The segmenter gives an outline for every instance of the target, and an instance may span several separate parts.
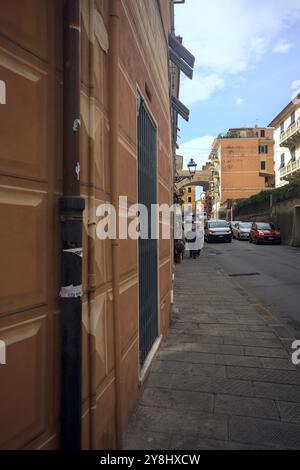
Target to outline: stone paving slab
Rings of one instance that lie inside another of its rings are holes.
[[[282,421],[292,422],[300,424],[300,404],[298,403],[283,402],[279,401],[278,403],[279,413]]]
[[[182,433],[188,433],[192,430],[197,435],[212,438],[228,440],[228,417],[223,415],[218,415],[214,413],[204,413],[193,410],[177,408],[177,409],[166,408],[162,409],[158,407],[139,406],[133,414],[129,425],[128,432],[132,434],[134,430],[140,433],[144,430],[154,432],[162,432],[165,434],[175,434],[179,431]]]
[[[245,347],[245,355],[250,356],[262,357],[273,358],[287,358],[289,357],[288,353],[285,349],[281,348],[274,348],[250,347]]]
[[[200,352],[195,353],[162,349],[159,354],[159,360],[177,361],[189,363],[210,364],[215,364],[216,362],[215,355],[207,353],[198,353]]]
[[[149,406],[165,408],[185,409],[189,410],[192,409],[199,412],[213,413],[214,404],[214,394],[194,392],[175,390],[171,390],[159,388],[152,388],[148,387],[145,391],[141,400],[141,404],[149,407]]]
[[[262,365],[261,358],[245,356],[241,355],[240,356],[234,355],[225,355],[217,354],[215,360],[217,364],[223,364],[229,366],[257,367],[261,367]]]
[[[256,396],[261,397],[266,397],[278,400],[300,403],[300,388],[299,386],[274,383],[253,382],[254,390]]]
[[[260,444],[264,443],[266,445],[283,447],[286,449],[300,449],[300,441],[299,426],[294,424],[285,423],[278,421],[270,420],[266,420],[244,417],[231,416],[229,428],[230,436],[235,441],[253,444]]]
[[[155,365],[153,370],[158,373],[172,373],[185,375],[192,376],[196,375],[198,376],[202,374],[208,375],[212,377],[226,377],[226,370],[224,365],[201,364],[197,364],[189,362],[188,363],[172,361],[162,361],[158,360]]]
[[[285,359],[275,358],[261,358],[262,363],[264,368],[275,369],[291,370],[295,371],[296,370],[295,366],[292,364],[290,359],[289,358]]]
[[[300,449],[300,369],[292,364],[289,348],[293,339],[285,326],[280,324],[267,309],[250,296],[216,264],[216,258],[209,256],[209,251],[206,247],[198,260],[185,259],[183,263],[177,266],[175,274],[175,304],[170,329],[155,360],[137,406],[132,415],[124,439],[126,449],[172,449],[183,450],[197,449]]]
[[[173,330],[167,335],[163,345],[167,346],[169,344],[173,344],[176,340],[178,343],[183,342],[190,342],[192,338],[192,342],[200,342],[203,344],[224,344],[224,338],[215,336],[216,337],[210,337],[203,335],[199,335],[190,333],[179,333]]]
[[[278,420],[279,418],[279,413],[275,401],[261,398],[248,398],[240,397],[233,395],[216,394],[215,399],[215,403],[214,408],[215,412],[220,413],[231,415],[238,415],[243,416],[273,419]]]
[[[250,368],[242,367],[234,367],[230,366],[226,368],[226,374],[228,378],[257,381],[264,382],[283,384],[300,385],[300,375],[298,371],[291,371],[271,369]]]
[[[276,338],[269,339],[267,338],[261,339],[263,338],[251,338],[247,337],[243,338],[236,337],[232,337],[228,336],[230,337],[224,337],[224,344],[233,345],[252,346],[259,347],[282,348],[282,345],[280,340]]]
[[[256,445],[252,445],[234,441],[230,440],[225,441],[223,440],[212,439],[200,437],[193,434],[177,434],[176,436],[172,436],[169,441],[169,449],[178,450],[244,450],[271,450],[277,448],[273,445],[272,447],[264,446],[260,444]]]

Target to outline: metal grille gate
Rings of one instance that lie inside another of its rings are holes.
[[[147,110],[143,100],[140,97],[138,105],[138,124],[137,128],[138,134],[138,202],[146,206],[148,211],[148,239],[139,238],[139,340],[140,364],[142,367],[158,335],[158,302],[157,271],[157,240],[150,237],[151,231],[151,204],[157,204],[157,177],[156,162],[157,158],[156,151],[156,127]]]

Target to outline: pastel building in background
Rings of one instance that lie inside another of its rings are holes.
[[[296,179],[300,179],[300,95],[294,99],[272,120],[269,126],[274,128],[275,152],[275,181],[276,187],[280,187]]]
[[[213,143],[209,158],[212,164],[210,182],[209,194],[212,206],[212,218],[223,218],[227,217],[227,211],[230,210],[233,201],[246,198],[258,193],[265,188],[269,188],[274,186],[274,150],[273,129],[253,127],[254,128],[230,128],[226,134],[219,134]]]

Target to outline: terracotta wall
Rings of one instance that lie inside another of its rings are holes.
[[[7,81],[8,104],[0,107],[0,201],[2,226],[0,233],[2,250],[0,292],[0,338],[7,342],[7,365],[0,367],[0,448],[59,448],[59,318],[58,301],[60,262],[60,242],[58,204],[62,182],[62,2],[58,0],[29,0],[25,2],[0,0],[0,79]],[[109,64],[109,0],[82,0],[82,75],[81,98],[82,127],[81,132],[81,191],[86,200],[83,243],[83,401],[82,406],[83,448],[113,448],[115,444],[115,402],[114,335],[112,312],[112,275],[111,242],[97,240],[95,210],[100,203],[110,201],[109,97],[110,87]],[[168,0],[161,1],[162,11],[154,1],[120,0],[120,57],[119,61],[120,111],[119,143],[120,193],[128,196],[128,204],[137,202],[137,160],[136,111],[137,89],[142,94],[157,126],[158,192],[159,202],[171,203],[171,134],[166,33],[168,21]],[[138,326],[138,275],[137,242],[125,239],[121,244],[121,309],[120,313],[122,357],[122,417],[124,427],[139,395]],[[170,321],[171,241],[162,241],[159,250],[159,275],[160,333],[164,333]]]
[[[62,66],[61,47],[62,20],[61,2],[54,0],[29,0],[25,2],[0,0],[0,78],[6,82],[6,105],[0,105],[0,200],[1,222],[0,238],[1,248],[0,311],[0,337],[7,344],[7,364],[0,366],[0,448],[12,449],[23,448],[56,447],[57,441],[59,364],[58,313],[57,296],[59,283],[60,255],[59,229],[57,204],[61,188],[61,165],[62,161],[61,140],[61,70]]]
[[[265,180],[265,176],[274,173],[274,141],[265,139],[257,138],[244,139],[242,138],[236,138],[232,139],[220,139],[219,144],[221,148],[220,158],[221,162],[220,169],[221,197],[221,204],[230,199],[237,199],[246,198],[259,192],[266,187]],[[268,154],[259,154],[259,145],[268,145]],[[262,172],[260,165],[261,160],[266,162],[266,170]]]

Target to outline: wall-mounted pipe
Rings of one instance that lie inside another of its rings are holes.
[[[95,155],[95,141],[95,130],[94,126],[95,114],[95,98],[94,94],[95,82],[95,62],[94,58],[95,50],[94,51],[95,28],[95,0],[90,0],[89,7],[89,29],[92,37],[89,41],[89,131],[89,148],[88,152],[89,158],[89,185],[88,214],[88,314],[89,336],[89,393],[90,409],[89,430],[90,434],[89,443],[89,447],[92,451],[97,449],[97,440],[96,403],[97,380],[96,379],[96,337],[94,333],[94,309],[96,286],[96,269],[95,254],[96,232],[96,213],[95,192],[96,178]]]
[[[110,47],[109,51],[110,93],[110,161],[111,201],[116,210],[116,230],[117,238],[112,241],[112,280],[113,302],[114,338],[115,378],[115,398],[116,445],[119,450],[123,447],[122,429],[122,405],[121,398],[122,390],[121,367],[121,353],[120,314],[120,248],[118,236],[119,230],[119,213],[118,209],[119,205],[119,156],[118,142],[119,132],[119,0],[111,0],[110,5]]]
[[[81,379],[82,347],[81,343],[82,325],[82,217],[85,200],[80,195],[80,55],[80,0],[66,0],[64,8],[64,43],[63,47],[64,63],[63,98],[63,195],[60,200],[60,212],[62,245],[60,301],[61,311],[61,417],[61,448],[67,450],[79,450],[81,446]]]

